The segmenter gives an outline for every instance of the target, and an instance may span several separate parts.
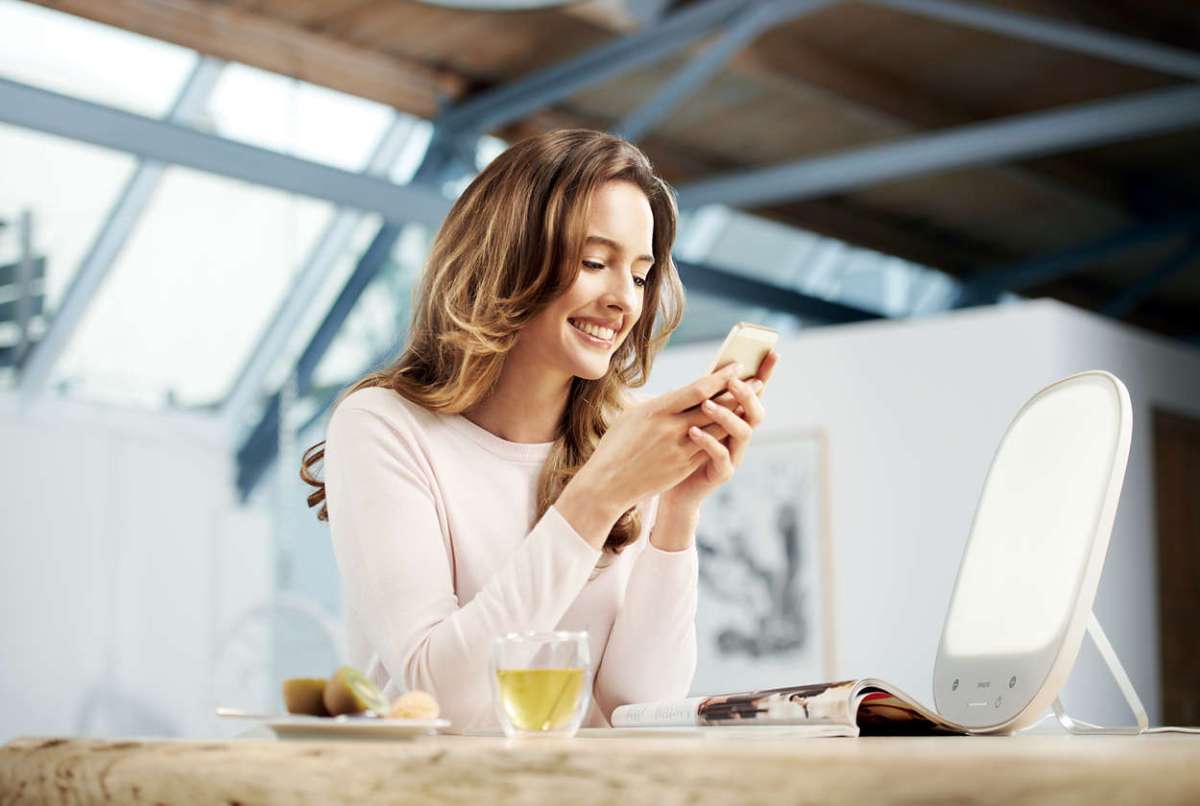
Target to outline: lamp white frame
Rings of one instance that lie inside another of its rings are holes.
[[[1137,735],[1146,732],[1149,726],[1148,716],[1145,708],[1132,683],[1094,613],[1090,611],[1087,626],[1087,633],[1092,639],[1119,687],[1136,720],[1136,726],[1101,726],[1079,720],[1074,720],[1067,714],[1060,698],[1056,696],[1053,703],[1053,710],[1059,724],[1070,733],[1082,735],[1099,734]]]
[[[1069,376],[1040,390],[1018,411],[1005,435],[1005,439],[1026,412],[1043,398],[1067,385],[1101,379],[1109,383],[1119,410],[1115,450],[1074,606],[1057,642],[1031,656],[1007,659],[1008,668],[1020,668],[1024,683],[1016,701],[1002,702],[1007,690],[995,696],[995,724],[983,724],[977,719],[964,720],[963,698],[951,695],[958,686],[947,681],[960,679],[975,680],[994,676],[995,658],[967,658],[947,653],[947,632],[963,576],[961,564],[939,645],[934,674],[934,698],[938,713],[961,723],[968,732],[982,734],[1010,734],[1038,723],[1051,707],[1064,728],[1073,733],[1142,733],[1148,726],[1146,711],[1092,611],[1092,607],[1108,547],[1126,469],[1132,431],[1132,408],[1126,386],[1115,376],[1105,371],[1089,371]],[[1058,698],[1076,661],[1085,631],[1090,634],[1136,717],[1137,727],[1104,727],[1070,719]],[[985,491],[996,465],[994,460],[984,484]],[[971,528],[973,536],[979,515],[978,508]],[[998,458],[1005,443],[1003,438],[997,451]],[[963,558],[970,550],[970,537]]]

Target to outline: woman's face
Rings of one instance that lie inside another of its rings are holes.
[[[647,276],[653,263],[653,214],[648,199],[636,185],[623,181],[613,181],[598,187],[591,200],[580,270],[573,284],[524,327],[515,349],[548,368],[586,379],[599,379],[607,373],[612,356],[641,316]]]

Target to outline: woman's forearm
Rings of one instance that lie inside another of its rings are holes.
[[[595,483],[582,469],[567,485],[553,505],[580,536],[596,549],[601,549],[618,518],[629,508],[601,484]],[[650,541],[657,548],[664,551],[683,551],[692,545],[699,518],[699,503],[672,498],[669,492],[662,496]]]
[[[692,546],[699,519],[699,504],[673,499],[668,492],[661,497],[654,526],[650,536],[650,543],[662,551],[683,551]]]
[[[588,473],[586,464],[567,484],[553,505],[563,517],[585,541],[598,550],[602,549],[615,523],[628,508],[610,491]]]
[[[621,607],[613,624],[595,685],[596,700],[606,719],[610,719],[612,710],[619,705],[679,699],[687,695],[696,665],[696,640],[695,617],[697,597],[698,558],[694,547],[676,551],[663,550],[651,544],[635,560]]]

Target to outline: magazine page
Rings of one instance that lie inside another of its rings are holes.
[[[858,681],[828,683],[689,698],[680,701],[619,706],[613,711],[612,724],[614,728],[630,727],[696,725],[708,726],[733,725],[839,725],[852,728]]]
[[[620,706],[613,711],[612,728],[676,727],[683,726],[843,726],[829,735],[930,735],[963,734],[969,732],[965,727],[939,716],[899,689],[881,680],[863,679],[690,698],[677,701]]]
[[[695,697],[683,700],[653,703],[623,705],[614,709],[611,720],[613,728],[656,726],[660,727],[683,726],[695,726],[703,724],[698,715],[699,706],[706,698]]]
[[[855,719],[862,735],[917,735],[962,734],[968,732],[965,727],[946,719],[926,708],[897,688],[877,679],[864,679],[857,684],[853,700]]]
[[[588,728],[580,729],[577,735],[583,738],[684,738],[700,740],[711,739],[816,738],[858,736],[858,727],[838,724],[824,725],[817,724],[805,725],[760,725],[752,722],[728,723],[717,726],[703,725]]]
[[[857,681],[841,681],[833,683],[826,683],[770,689],[708,697],[699,705],[699,715],[702,724],[712,725],[733,723],[745,720],[753,720],[755,724],[830,724],[853,725],[853,700]]]

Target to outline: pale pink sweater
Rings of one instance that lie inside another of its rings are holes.
[[[617,704],[681,698],[687,694],[695,668],[695,617],[698,569],[696,549],[667,553],[648,543],[657,498],[645,501],[642,534],[610,564],[597,571],[600,552],[592,548],[552,506],[535,524],[536,479],[552,445],[506,442],[463,417],[433,414],[388,389],[370,388],[351,393],[337,408],[328,427],[324,470],[332,539],[343,583],[349,659],[392,695],[413,687],[432,692],[457,730],[499,728],[491,697],[488,665],[493,637],[512,631],[587,630],[595,675],[594,704],[585,724],[602,727]]]

